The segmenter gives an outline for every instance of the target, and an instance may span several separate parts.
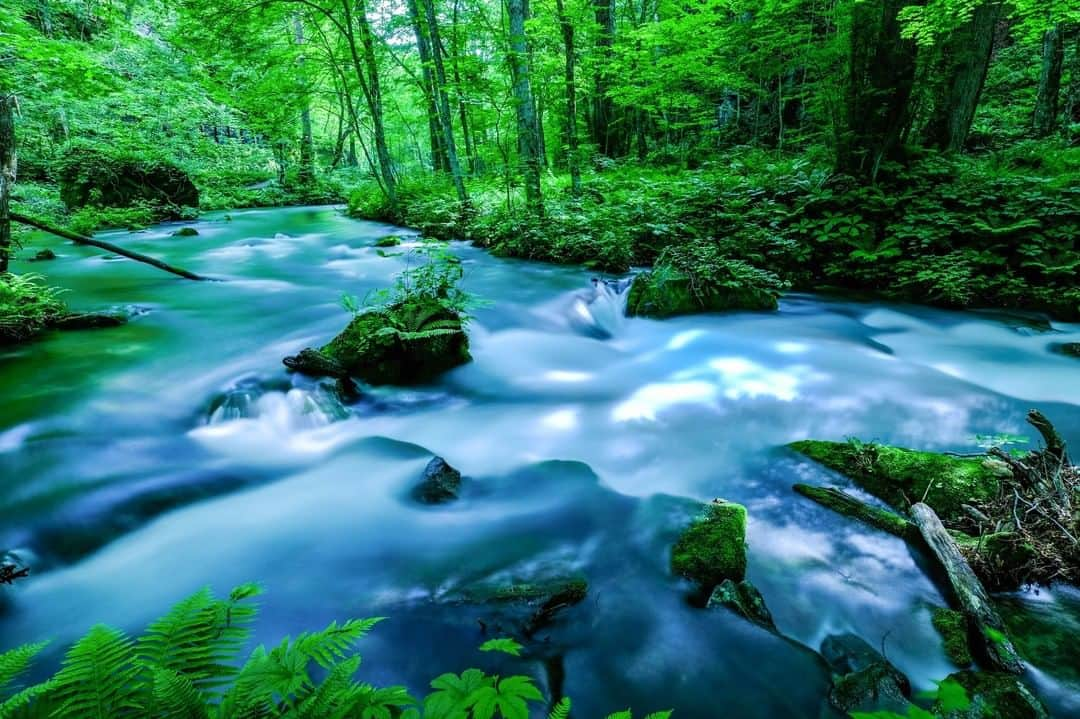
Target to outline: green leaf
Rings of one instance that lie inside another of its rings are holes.
[[[493,651],[505,653],[514,656],[520,656],[523,646],[511,638],[495,638],[485,642],[479,647],[480,651],[489,652]]]

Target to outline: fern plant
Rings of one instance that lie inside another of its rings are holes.
[[[416,699],[402,686],[378,687],[356,679],[361,660],[354,649],[382,618],[355,619],[283,640],[273,647],[258,646],[239,664],[258,610],[252,601],[261,594],[258,585],[248,584],[235,588],[225,600],[205,588],[178,603],[168,614],[152,623],[137,641],[117,629],[98,624],[68,650],[59,671],[51,679],[24,688],[17,683],[46,644],[31,644],[0,654],[0,719],[329,719],[529,719],[531,708],[545,702],[532,677],[489,675],[478,669],[441,675],[431,682],[431,693]],[[509,638],[495,638],[479,648],[518,656],[524,647]],[[550,719],[569,719],[570,699],[563,698],[551,708]],[[659,712],[645,719],[667,719],[671,712]],[[630,712],[619,712],[608,719],[630,719]]]

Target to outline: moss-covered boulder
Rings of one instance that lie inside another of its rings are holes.
[[[184,227],[177,230],[172,233],[172,236],[181,237],[189,237],[198,236],[199,234],[198,230],[192,227],[188,226],[189,227]]]
[[[932,507],[946,524],[955,523],[962,517],[962,504],[987,500],[996,496],[1000,485],[999,471],[992,462],[977,458],[963,458],[884,445],[849,442],[807,440],[791,443],[790,447],[801,454],[851,478],[858,486],[894,507],[907,511],[914,502],[923,501]]]
[[[707,608],[717,608],[722,607],[730,610],[742,617],[770,631],[776,631],[775,623],[761,593],[752,583],[747,580],[736,582],[730,579],[726,579],[714,590],[707,603]]]
[[[702,588],[709,590],[729,579],[739,583],[744,579],[746,570],[746,528],[747,514],[744,506],[721,500],[716,500],[707,506],[704,515],[693,521],[675,542],[671,552],[671,566],[674,573],[699,584]]]
[[[89,144],[77,143],[69,146],[58,161],[56,170],[62,200],[70,210],[90,205],[97,207],[129,207],[139,202],[157,206],[159,219],[180,217],[180,207],[197,207],[199,203],[199,191],[185,171],[162,159],[145,157]]]
[[[401,238],[395,235],[390,235],[378,239],[374,244],[375,247],[382,248],[394,247],[400,245],[402,241]]]
[[[966,618],[960,612],[942,607],[935,607],[932,612],[932,622],[934,627],[942,637],[946,656],[956,665],[962,667],[970,666],[973,661],[968,642],[968,627]]]
[[[366,311],[356,315],[346,328],[320,351],[343,368],[349,375],[373,384],[409,385],[429,381],[448,370],[471,361],[468,339],[461,316],[434,300],[420,299]]]
[[[529,638],[553,622],[559,613],[582,602],[587,597],[589,585],[585,577],[576,573],[562,576],[539,577],[521,581],[502,581],[478,583],[449,599],[454,602],[486,606],[490,612],[487,617],[492,624],[508,629],[514,634]]]
[[[946,681],[956,683],[964,689],[968,699],[968,705],[960,709],[949,706],[940,697],[934,708],[936,716],[942,719],[1049,719],[1050,715],[1040,700],[1021,682],[1014,676],[1002,673],[964,671],[951,674]]]
[[[846,633],[826,637],[821,646],[821,654],[833,673],[833,684],[829,696],[830,703],[842,712],[883,710],[906,710],[911,691],[908,678],[865,641],[856,635]]]
[[[667,273],[652,271],[637,276],[631,286],[627,301],[627,315],[660,318],[697,313],[736,310],[776,310],[778,306],[777,293],[769,289],[751,285],[713,286],[701,287],[695,286],[691,278],[680,273]]]

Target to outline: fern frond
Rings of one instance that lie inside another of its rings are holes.
[[[152,667],[152,693],[154,705],[153,717],[163,719],[208,719],[208,714],[205,699],[195,686],[190,678],[171,669],[160,667]]]
[[[567,697],[563,697],[552,709],[548,716],[548,719],[568,719],[571,707],[571,700]]]
[[[60,670],[55,677],[56,687],[55,694],[60,706],[53,713],[54,717],[89,719],[120,719],[143,715],[137,683],[139,668],[134,661],[133,643],[122,631],[103,625],[97,625],[69,649]]]
[[[8,689],[10,684],[27,670],[35,657],[47,646],[48,642],[23,645],[7,652],[0,654],[0,692]]]
[[[363,693],[362,686],[354,684],[352,678],[360,664],[360,657],[353,657],[335,665],[328,673],[326,677],[298,706],[297,714],[300,719],[328,719],[340,716],[355,716],[355,712],[350,711],[362,700]]]
[[[344,658],[360,638],[367,634],[376,624],[383,620],[382,616],[374,618],[350,620],[339,626],[336,621],[320,632],[305,633],[298,636],[291,650],[297,653],[306,660],[313,660],[324,668],[329,668],[338,660]]]
[[[18,711],[45,694],[55,689],[56,685],[54,681],[50,680],[45,682],[28,687],[10,697],[6,700],[0,703],[0,719],[11,719],[16,716]]]

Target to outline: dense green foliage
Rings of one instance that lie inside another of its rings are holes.
[[[261,592],[255,584],[236,587],[226,599],[218,599],[206,588],[179,602],[168,614],[152,623],[137,641],[117,629],[97,624],[67,651],[60,671],[41,683],[24,686],[17,683],[46,644],[27,645],[0,654],[0,717],[55,717],[61,719],[122,719],[127,717],[246,718],[332,719],[336,718],[401,719],[528,719],[531,706],[546,701],[531,677],[490,675],[474,667],[459,674],[447,673],[434,678],[427,696],[415,698],[402,686],[378,687],[356,679],[361,660],[355,645],[379,622],[378,618],[333,622],[324,629],[288,637],[273,647],[258,646],[240,663],[257,611],[252,602]],[[519,656],[523,646],[506,637],[486,641],[479,650]],[[571,700],[562,698],[553,706],[551,718],[568,717]],[[671,712],[656,712],[645,719],[667,719]],[[629,711],[614,714],[608,719],[632,719]]]

